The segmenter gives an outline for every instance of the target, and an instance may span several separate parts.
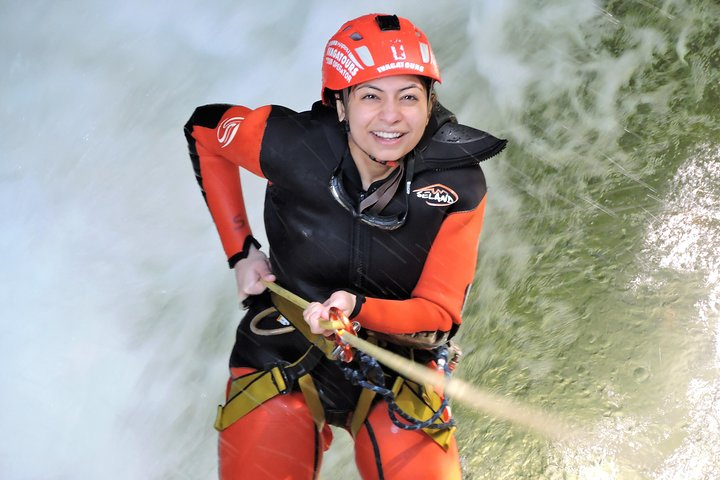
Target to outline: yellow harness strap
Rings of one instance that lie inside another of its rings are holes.
[[[435,413],[442,403],[442,398],[432,387],[424,386],[398,376],[392,388],[395,398],[395,402],[399,408],[416,418],[423,420],[430,418]],[[350,429],[354,439],[368,415],[376,393],[368,389],[363,389],[356,408],[352,415]],[[443,448],[447,449],[456,428],[455,426],[443,429],[421,429]],[[435,423],[441,423],[440,418]]]
[[[219,406],[214,426],[220,432],[267,400],[279,394],[286,389],[284,379],[277,366],[271,370],[255,372],[233,379],[231,385],[229,399],[224,406]]]
[[[298,383],[313,417],[314,422],[318,430],[321,431],[325,424],[325,416],[321,401],[313,380],[309,374],[307,374],[298,378]]]
[[[440,407],[442,402],[442,398],[432,387],[428,388],[398,376],[392,388],[392,390],[395,395],[395,402],[399,408],[414,417],[422,420],[429,419]],[[427,428],[421,429],[426,433],[437,443],[446,450],[457,427],[453,426],[445,429],[431,429]],[[443,419],[439,418],[435,423],[441,423]]]
[[[292,382],[288,380],[285,370],[291,370],[299,365],[304,361],[311,359],[312,347],[310,347],[301,358],[292,364],[285,366],[275,366],[270,369],[253,372],[236,378],[232,380],[228,396],[228,400],[224,406],[219,406],[214,427],[220,432],[266,401],[277,395],[289,393],[292,389]],[[320,420],[324,421],[324,416],[317,392],[309,374],[305,373],[298,378],[301,388],[317,425]],[[306,376],[309,380],[303,380]],[[312,397],[314,391],[315,398]]]
[[[377,392],[364,388],[361,392],[355,409],[353,412],[350,425],[350,431],[354,439],[356,437],[357,433],[362,426],[369,413],[371,407]]]

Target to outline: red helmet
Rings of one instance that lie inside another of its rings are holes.
[[[322,69],[322,88],[321,95],[324,99],[326,89],[338,91],[348,87],[381,77],[404,74],[423,76],[441,82],[439,70],[429,42],[425,34],[408,20],[394,15],[368,14],[346,22],[328,42],[324,54]]]

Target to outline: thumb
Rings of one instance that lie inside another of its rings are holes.
[[[256,273],[261,280],[270,281],[275,281],[275,276],[273,275],[268,262],[264,261],[265,262],[260,262],[257,266]]]

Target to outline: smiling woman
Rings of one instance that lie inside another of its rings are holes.
[[[223,104],[198,107],[185,128],[195,173],[219,233],[231,268],[235,270],[239,298],[249,312],[240,324],[230,362],[231,373],[225,406],[220,409],[216,424],[220,434],[220,473],[222,478],[317,478],[323,453],[333,439],[329,425],[347,429],[355,440],[355,459],[363,479],[434,478],[460,479],[460,464],[454,436],[454,423],[442,394],[385,370],[371,358],[363,355],[337,357],[327,346],[326,336],[335,333],[322,322],[339,314],[352,319],[363,337],[409,359],[434,366],[449,375],[454,360],[451,339],[461,324],[463,307],[474,273],[486,198],[485,179],[479,163],[501,152],[506,142],[484,132],[458,124],[454,116],[438,103],[432,85],[442,80],[428,40],[409,20],[392,15],[370,14],[346,22],[327,44],[323,66],[322,100],[300,114],[278,105],[253,109]],[[268,180],[265,201],[265,227],[270,245],[270,258],[261,252],[248,223],[238,173],[238,165]],[[310,302],[303,311],[296,311],[266,290],[266,282],[276,282]]]

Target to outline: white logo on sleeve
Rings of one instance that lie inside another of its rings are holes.
[[[223,121],[219,126],[217,130],[217,138],[222,148],[227,147],[231,142],[236,134],[238,128],[244,119],[244,117],[236,116],[238,117],[231,117]]]

